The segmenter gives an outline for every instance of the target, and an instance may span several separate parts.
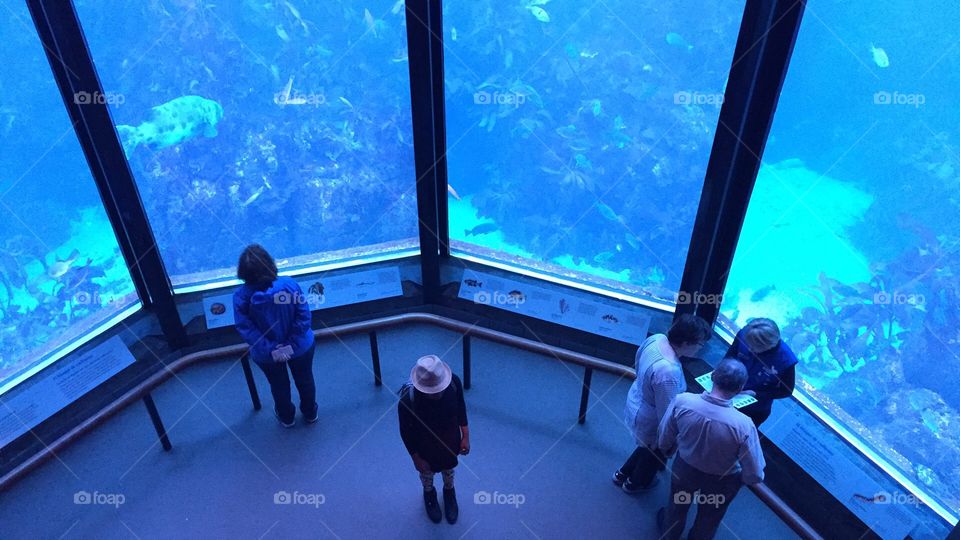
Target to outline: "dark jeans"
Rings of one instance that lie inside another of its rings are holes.
[[[619,471],[629,477],[630,483],[636,486],[648,486],[652,481],[657,472],[664,470],[667,459],[659,450],[651,450],[641,444],[629,457]]]
[[[315,346],[311,346],[305,353],[286,362],[257,363],[268,379],[275,405],[275,409],[280,419],[286,423],[294,422],[295,415],[295,408],[291,400],[290,379],[286,372],[289,368],[300,397],[300,409],[302,414],[307,417],[312,417],[317,409],[315,383],[312,368]]]
[[[741,473],[736,473],[724,476],[718,476],[705,473],[686,463],[678,456],[673,462],[671,492],[663,524],[662,538],[666,540],[678,540],[686,526],[687,514],[693,503],[697,504],[697,514],[693,525],[688,536],[688,540],[708,540],[713,538],[729,505],[737,494],[742,484]]]

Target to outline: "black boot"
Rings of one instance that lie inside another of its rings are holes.
[[[444,508],[446,519],[450,524],[456,523],[459,513],[459,509],[455,494],[455,488],[443,488]]]
[[[435,488],[431,488],[429,491],[424,491],[424,501],[427,514],[430,520],[438,524],[442,519],[442,513],[440,509]]]

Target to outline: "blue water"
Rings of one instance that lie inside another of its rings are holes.
[[[955,510],[959,509],[960,395],[949,376],[960,371],[958,295],[960,170],[955,89],[960,87],[960,52],[955,3],[892,1],[884,4],[809,2],[725,293],[721,313],[734,328],[757,316],[774,317],[801,358],[800,385],[908,475]],[[216,4],[181,0],[117,4],[75,1],[115,122],[119,129],[167,271],[177,286],[232,277],[238,252],[249,242],[262,242],[285,266],[395,251],[417,245],[417,225],[404,10],[393,0],[358,2],[251,1]],[[450,234],[456,249],[495,259],[522,260],[539,270],[637,291],[668,301],[677,293],[742,14],[743,2],[516,0],[501,2],[446,2],[444,16],[448,162],[450,185]],[[76,305],[76,292],[125,299],[133,290],[25,7],[0,22],[0,58],[5,65],[0,108],[0,191],[8,219],[1,220],[0,300],[5,326],[29,329],[0,336],[0,380],[19,370],[59,338],[118,309],[116,301]],[[210,117],[198,103],[215,103],[223,117]]]

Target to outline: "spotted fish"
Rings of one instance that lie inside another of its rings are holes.
[[[118,125],[117,130],[123,144],[124,151],[128,158],[137,147],[143,146],[156,150],[176,145],[199,136],[211,138],[217,136],[218,132],[216,126],[223,117],[223,107],[215,101],[198,96],[189,95],[180,97],[151,109],[147,119],[138,126]]]

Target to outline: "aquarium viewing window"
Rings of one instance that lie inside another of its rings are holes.
[[[0,113],[0,196],[0,316],[0,395],[140,308],[138,297],[96,188],[25,4],[13,2],[0,20],[0,62],[4,67]]]
[[[960,394],[954,378],[960,370],[960,221],[960,156],[958,152],[956,90],[960,68],[960,53],[953,48],[953,22],[960,13],[958,5],[945,3],[921,17],[914,2],[898,1],[885,3],[883,17],[859,4],[811,2],[804,19],[724,295],[723,315],[739,327],[752,317],[772,317],[781,324],[783,338],[798,355],[798,398],[904,483],[927,495],[923,498],[944,517],[955,522],[960,509]]]
[[[284,270],[410,254],[419,247],[404,6],[383,0],[362,4],[342,1],[316,2],[136,3],[115,4],[87,2],[76,6],[106,94],[96,97],[109,107],[148,214],[164,263],[177,292],[234,278],[236,259],[244,246],[255,241],[268,246]]]
[[[657,10],[639,10],[629,1],[557,6],[532,2],[501,4],[489,1],[444,3],[444,27],[451,252],[509,264],[584,284],[589,283],[670,304],[678,291],[742,13],[742,2],[704,6],[701,2],[683,1],[658,5]]]

